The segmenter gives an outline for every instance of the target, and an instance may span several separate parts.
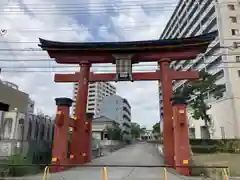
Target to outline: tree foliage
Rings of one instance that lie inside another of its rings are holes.
[[[123,134],[120,127],[116,125],[117,126],[112,127],[108,127],[107,129],[108,139],[111,140],[123,140]]]
[[[224,90],[225,86],[224,84],[216,84],[217,76],[209,74],[208,72],[204,71],[200,72],[200,78],[194,81],[191,81],[181,88],[177,89],[177,90],[174,95],[176,96],[180,96],[185,97],[188,103],[188,105],[192,110],[191,116],[195,119],[197,120],[201,119],[205,121],[205,126],[209,126],[212,123],[211,118],[207,112],[211,107],[206,101],[208,97],[216,99],[220,99],[223,95]]]
[[[160,123],[157,123],[153,125],[152,130],[153,133],[160,133]]]
[[[139,135],[143,133],[147,130],[146,129],[145,127],[140,128],[142,127],[137,123],[131,123],[131,134],[133,138],[137,138],[141,136]]]

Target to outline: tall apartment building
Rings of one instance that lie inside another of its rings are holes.
[[[117,95],[111,95],[113,96],[109,96],[105,97],[100,105],[100,116],[103,116],[115,121],[116,123],[120,125],[120,127],[122,130],[124,139],[130,139],[131,137],[131,107],[127,100]]]
[[[211,129],[211,138],[240,138],[240,85],[239,87],[240,79],[240,9],[240,0],[180,0],[164,30],[160,38],[163,39],[169,39],[195,36],[211,32],[217,29],[219,36],[210,45],[206,53],[191,61],[172,62],[170,66],[176,70],[184,70],[182,71],[193,70],[197,71],[206,70],[217,77],[217,83],[225,84],[225,88],[222,89],[224,96],[219,100],[215,100],[209,92],[205,100],[212,106],[208,113],[211,115],[213,122]],[[197,121],[189,117],[189,126],[194,132],[194,137],[201,138],[203,131],[201,131],[204,124],[203,120]],[[185,81],[173,81],[173,88],[175,90],[184,85]],[[161,85],[159,85],[160,107],[160,114],[163,115]]]
[[[104,97],[109,96],[116,94],[116,87],[111,84],[112,83],[104,82],[96,82],[92,83],[89,83],[88,94],[87,112],[92,113],[94,113],[94,117],[99,117],[99,113],[100,111],[99,106]],[[72,108],[73,114],[74,114],[76,106],[76,100],[78,88],[78,83],[76,83],[74,84],[73,97],[74,102],[73,105],[73,110]]]

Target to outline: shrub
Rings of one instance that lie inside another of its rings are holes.
[[[29,165],[31,164],[31,160],[28,159],[19,155],[13,155],[8,158],[9,164],[11,164],[14,166],[9,165],[5,168],[9,171],[8,176],[23,176],[29,174],[34,174],[38,172],[39,172],[39,167],[36,166],[38,165]]]

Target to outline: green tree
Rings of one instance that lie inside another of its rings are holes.
[[[221,99],[219,98],[223,97],[223,93],[225,89],[225,85],[223,84],[216,84],[216,82],[218,78],[216,75],[212,75],[207,72],[204,71],[200,72],[200,78],[194,81],[191,81],[181,88],[177,89],[177,90],[174,95],[176,96],[180,96],[185,97],[188,103],[188,107],[192,109],[191,115],[194,119],[198,120],[200,119],[204,120],[205,124],[206,129],[207,128],[210,137],[209,128],[212,124],[212,120],[208,113],[207,114],[208,110],[212,107],[205,101],[209,98],[208,97],[216,99]]]
[[[140,137],[140,134],[144,133],[146,130],[146,128],[144,127],[140,128],[142,127],[137,123],[133,122],[132,124],[131,122],[131,132],[132,138],[134,138],[135,139]]]
[[[111,140],[122,140],[123,139],[123,135],[120,127],[116,125],[115,127],[108,127],[107,129],[108,139]]]
[[[157,123],[153,125],[152,130],[153,133],[160,133],[160,123]]]
[[[24,176],[30,174],[34,174],[38,172],[39,172],[39,167],[36,165],[29,166],[30,163],[31,165],[31,158],[23,157],[20,155],[13,155],[9,157],[7,161],[10,163],[7,163],[12,165],[7,165],[4,169],[5,172],[9,172],[5,175],[13,177],[18,176]]]

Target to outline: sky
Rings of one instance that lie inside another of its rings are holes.
[[[71,73],[79,70],[78,66],[72,67],[66,67],[69,65],[59,65],[49,58],[46,52],[36,50],[39,42],[38,38],[42,38],[57,41],[79,42],[124,41],[131,41],[159,39],[162,31],[170,17],[178,0],[153,0],[149,1],[143,0],[84,0],[84,1],[74,0],[0,0],[0,66],[2,70],[0,77],[4,80],[12,82],[18,85],[21,90],[29,94],[34,101],[37,110],[51,116],[55,114],[56,108],[54,99],[57,97],[72,97],[73,87],[72,83],[58,84],[54,83],[53,79],[55,71],[62,71],[59,73]],[[116,84],[117,90],[117,94],[127,99],[132,107],[132,121],[137,123],[150,129],[154,124],[160,120],[159,113],[158,86],[158,82],[144,82],[120,82]],[[91,70],[95,72],[114,72],[114,66],[110,65],[95,65]],[[157,67],[155,63],[141,65],[132,69],[135,71],[154,71]]]

